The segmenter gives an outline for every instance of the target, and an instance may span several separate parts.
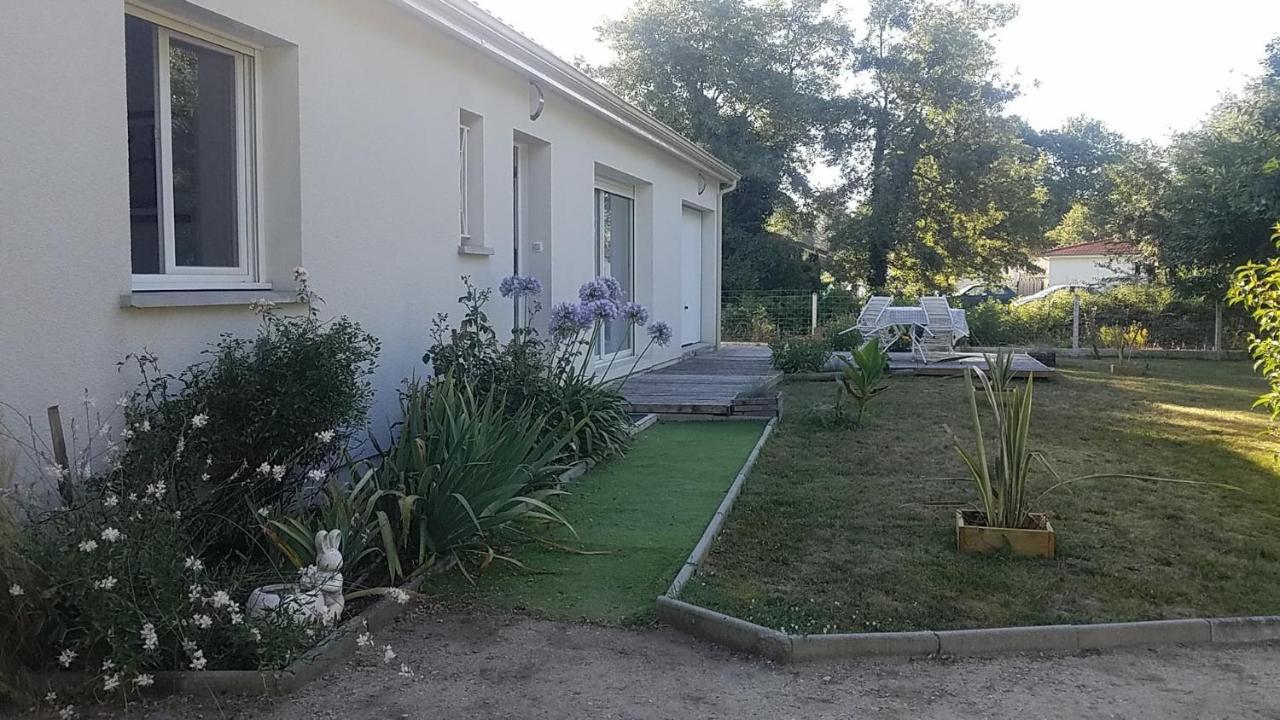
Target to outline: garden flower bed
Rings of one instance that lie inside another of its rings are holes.
[[[1051,511],[1058,535],[1057,560],[955,554],[954,509],[971,506],[972,490],[942,424],[967,428],[961,381],[932,378],[894,379],[862,429],[831,423],[822,408],[829,407],[834,389],[822,383],[788,384],[785,389],[789,413],[763,451],[736,506],[700,572],[683,589],[679,599],[790,634],[919,631],[1277,614],[1274,591],[1280,580],[1280,474],[1265,435],[1267,417],[1248,408],[1263,386],[1245,363],[1155,360],[1147,377],[1112,376],[1104,363],[1070,361],[1055,383],[1037,384],[1032,437],[1065,478],[1101,472],[1120,472],[1235,485],[1243,490],[1114,479],[1074,483],[1039,500],[1036,509]],[[1041,491],[1051,483],[1042,474],[1035,482]]]
[[[88,393],[66,429],[53,411],[47,440],[34,422],[0,403],[0,440],[22,451],[12,487],[0,487],[0,689],[0,698],[41,698],[63,717],[75,714],[70,695],[110,703],[164,690],[287,693],[359,647],[375,652],[396,673],[394,647],[373,648],[372,632],[400,612],[428,576],[454,570],[471,578],[498,562],[519,563],[494,549],[546,524],[570,527],[553,505],[567,481],[595,463],[625,454],[637,429],[613,383],[588,371],[605,322],[627,332],[645,326],[649,347],[670,342],[671,330],[604,277],[583,284],[578,304],[560,304],[546,340],[531,329],[538,306],[529,300],[524,324],[501,342],[482,309],[491,293],[464,280],[464,319],[455,330],[443,314],[435,319],[425,358],[428,380],[407,382],[400,396],[403,416],[371,458],[352,459],[347,441],[364,437],[379,342],[348,317],[321,319],[305,268],[296,268],[298,313],[280,313],[271,303],[254,303],[262,323],[255,337],[222,336],[208,351],[207,359],[171,376],[149,355],[132,356],[120,364],[141,374],[137,389],[102,409]],[[518,300],[541,292],[537,279],[513,275],[501,283],[501,294]],[[415,671],[400,661],[398,675],[412,679]]]

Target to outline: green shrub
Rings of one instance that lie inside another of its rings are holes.
[[[445,314],[438,315],[431,326],[431,343],[423,358],[437,376],[448,375],[473,387],[493,387],[500,391],[508,409],[515,411],[527,406],[546,420],[548,429],[563,426],[577,428],[569,443],[565,445],[564,463],[587,458],[598,460],[623,453],[631,441],[631,423],[625,399],[612,384],[598,380],[579,366],[578,359],[589,350],[590,341],[574,342],[562,339],[547,343],[530,327],[538,308],[531,306],[523,326],[515,330],[509,343],[500,343],[484,308],[493,295],[489,289],[478,289],[464,276],[465,293],[459,298],[465,312],[457,328],[451,327]]]
[[[828,342],[823,337],[796,336],[776,340],[770,344],[773,366],[785,373],[822,372],[833,353]]]
[[[1103,292],[1080,292],[1081,345],[1100,344],[1097,335],[1102,327],[1139,325],[1147,330],[1149,345],[1164,348],[1200,348],[1212,346],[1214,329],[1214,304],[1197,299],[1178,297],[1169,286],[1136,284],[1119,286]],[[971,345],[1003,345],[1067,347],[1071,345],[1073,328],[1073,299],[1071,293],[1059,292],[1044,299],[1015,306],[989,300],[967,311]],[[1242,313],[1234,311],[1224,313],[1224,346],[1239,347],[1245,332],[1246,319]]]
[[[844,314],[829,319],[820,326],[818,334],[826,340],[831,350],[835,352],[850,352],[861,346],[863,339],[862,335],[857,329],[858,319],[856,314]]]
[[[970,333],[969,340],[972,345],[990,346],[1011,344],[1015,334],[1012,324],[1012,306],[989,299],[965,311]]]
[[[307,289],[305,269],[296,270],[305,313],[287,316],[270,306],[258,307],[263,320],[256,338],[223,337],[204,360],[175,377],[159,373],[154,356],[134,356],[144,380],[126,408],[126,447],[120,464],[123,475],[165,481],[189,522],[192,535],[215,545],[228,544],[238,550],[252,552],[238,528],[255,526],[259,507],[292,508],[307,484],[333,467],[350,434],[363,431],[373,392],[370,381],[379,349],[378,341],[345,316],[327,322],[319,320],[316,296]]]
[[[52,475],[23,479],[20,492],[0,493],[0,579],[5,591],[0,606],[0,651],[7,671],[0,689],[10,693],[35,688],[21,681],[27,671],[68,669],[82,673],[97,699],[126,699],[149,687],[156,672],[174,670],[255,669],[276,670],[291,662],[313,643],[316,632],[282,616],[259,620],[244,616],[242,601],[251,587],[293,579],[290,573],[262,563],[246,564],[242,555],[221,555],[215,560],[203,558],[209,542],[192,534],[188,515],[183,512],[168,481],[129,475],[116,466],[95,473],[97,464],[109,463],[115,452],[108,420],[93,419],[86,399],[86,426],[73,423],[70,437],[91,440],[80,448],[73,442],[69,448],[71,468],[60,467],[35,437],[25,442],[0,423],[0,437],[23,444],[34,472]],[[54,476],[60,480],[57,504],[50,508],[51,497],[40,492]],[[255,527],[234,527],[249,546],[261,541]]]
[[[889,369],[889,356],[887,350],[881,349],[879,339],[874,338],[851,352],[851,360],[838,355],[843,366],[834,410],[837,420],[844,420],[847,412],[845,405],[846,398],[852,401],[857,409],[853,420],[855,425],[861,426],[867,405],[877,396],[889,387],[881,383]]]
[[[1273,257],[1261,262],[1250,262],[1238,268],[1233,275],[1227,300],[1247,311],[1256,324],[1256,331],[1248,334],[1249,351],[1255,360],[1255,368],[1268,383],[1269,390],[1254,401],[1254,407],[1265,407],[1271,415],[1273,438],[1280,432],[1275,428],[1280,417],[1280,258]],[[1276,223],[1271,239],[1280,250],[1280,223]]]

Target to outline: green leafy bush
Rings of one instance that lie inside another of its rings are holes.
[[[565,337],[545,341],[531,328],[538,308],[530,302],[524,324],[514,331],[510,342],[500,343],[484,308],[493,296],[489,289],[478,289],[464,276],[465,293],[458,299],[464,310],[459,326],[451,327],[445,314],[438,315],[431,326],[431,344],[423,358],[438,376],[449,375],[473,387],[493,387],[500,391],[509,410],[516,411],[529,405],[538,416],[546,418],[548,428],[567,426],[576,428],[561,460],[568,462],[588,458],[599,460],[623,453],[631,441],[631,423],[625,400],[614,385],[588,374],[586,364],[593,340],[575,340]],[[638,364],[643,353],[638,354],[633,364]],[[527,278],[512,277],[527,282]]]
[[[1280,420],[1280,258],[1271,258],[1263,262],[1251,262],[1235,270],[1227,298],[1231,303],[1242,307],[1249,312],[1257,327],[1248,337],[1250,351],[1255,360],[1255,369],[1268,381],[1269,391],[1255,400],[1254,407],[1265,407],[1270,413],[1274,436],[1276,420]],[[1276,223],[1272,239],[1280,249],[1280,223]]]
[[[98,699],[126,699],[149,687],[156,672],[172,670],[277,669],[292,661],[314,642],[316,631],[287,618],[253,619],[245,616],[241,605],[249,589],[267,583],[288,581],[293,573],[262,562],[246,563],[243,555],[219,555],[216,560],[204,556],[210,542],[195,535],[169,480],[131,475],[112,462],[120,446],[110,436],[110,418],[93,420],[87,398],[85,426],[73,422],[70,436],[86,442],[69,444],[70,467],[62,467],[34,437],[23,444],[33,476],[0,495],[0,580],[5,588],[0,612],[0,656],[19,661],[6,669],[6,691],[33,690],[18,686],[26,671],[67,669],[83,673]],[[223,531],[243,534],[246,546],[262,543],[255,527],[229,525]],[[0,437],[22,444],[6,425],[0,424]],[[56,498],[41,492],[59,479]],[[270,555],[264,546],[258,557]]]
[[[827,338],[808,336],[796,336],[774,340],[770,345],[773,366],[785,373],[822,372],[833,353]]]
[[[379,341],[345,316],[327,322],[319,319],[317,297],[307,289],[305,270],[298,268],[299,296],[306,310],[300,315],[287,315],[270,306],[258,306],[263,320],[256,338],[223,336],[206,360],[188,368],[176,377],[159,373],[154,356],[134,356],[144,381],[126,406],[126,448],[119,462],[124,475],[166,481],[191,523],[193,535],[247,552],[243,534],[231,528],[254,526],[258,508],[292,508],[309,482],[313,485],[337,462],[350,434],[362,431],[373,393],[370,380],[379,350]]]
[[[858,319],[856,314],[845,314],[831,318],[821,325],[819,329],[819,335],[827,340],[829,347],[835,352],[850,352],[863,345],[863,336],[857,329]]]
[[[1150,346],[1166,348],[1203,348],[1213,346],[1214,320],[1214,303],[1179,296],[1168,286],[1136,284],[1119,286],[1103,292],[1080,292],[1081,308],[1081,344],[1098,342],[1096,335],[1102,327],[1139,325],[1147,329]],[[1041,300],[1018,305],[1004,304],[990,300],[968,310],[966,314],[971,333],[970,344],[988,346],[1002,345],[1067,347],[1072,344],[1073,302],[1071,293],[1059,292]],[[1224,313],[1224,346],[1240,347],[1245,334],[1246,319],[1241,312]]]

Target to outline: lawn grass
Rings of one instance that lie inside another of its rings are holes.
[[[660,423],[643,433],[626,456],[597,466],[566,488],[572,494],[555,505],[578,534],[557,527],[536,535],[552,544],[530,541],[503,550],[518,559],[527,569],[497,563],[477,578],[474,587],[455,573],[434,586],[442,598],[506,610],[530,611],[550,618],[611,623],[636,623],[652,619],[655,597],[664,592],[696,543],[762,431],[762,422],[684,422]],[[565,547],[604,554],[581,554],[565,551]]]
[[[1148,377],[1114,377],[1101,362],[1073,361],[1051,382],[1036,382],[1032,438],[1065,477],[1108,471],[1235,484],[1243,493],[1196,486],[1105,480],[1077,483],[1040,499],[1035,509],[1052,512],[1058,537],[1056,561],[958,555],[954,548],[954,508],[972,504],[974,494],[943,425],[948,423],[966,443],[973,437],[960,379],[901,377],[878,400],[868,426],[859,430],[834,427],[821,419],[835,392],[830,383],[797,383],[785,385],[787,416],[766,446],[704,569],[683,591],[683,599],[789,632],[844,632],[978,627],[1280,613],[1280,480],[1264,415],[1249,408],[1264,386],[1244,362],[1152,360]],[[1039,489],[1050,484],[1044,472],[1035,477]]]

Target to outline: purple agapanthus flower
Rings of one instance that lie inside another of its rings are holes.
[[[603,276],[597,279],[605,286],[607,293],[607,298],[616,303],[621,303],[623,299],[623,293],[620,285],[617,280],[611,277]]]
[[[543,290],[543,285],[537,277],[531,275],[529,276],[524,276],[519,289],[524,296],[536,296],[541,294]]]
[[[553,337],[560,339],[565,339],[571,337],[582,330],[593,321],[589,316],[585,317],[580,306],[572,303],[562,302],[555,305],[552,309],[549,321],[549,330]]]
[[[670,325],[664,321],[657,321],[648,327],[648,333],[651,339],[655,344],[665,347],[673,338],[673,331]]]
[[[589,329],[593,327],[596,319],[595,315],[587,304],[581,303],[574,306],[576,322],[581,329]]]
[[[592,318],[608,321],[616,320],[621,315],[621,310],[615,301],[607,299],[602,299],[584,303],[581,305]]]
[[[540,280],[533,276],[522,276],[518,274],[514,274],[504,278],[499,285],[499,291],[502,296],[516,298],[540,295],[544,287]]]
[[[602,300],[611,300],[610,289],[609,285],[605,282],[606,278],[598,277],[583,284],[579,290],[579,298],[582,303],[589,303]]]
[[[646,325],[650,317],[649,310],[641,304],[634,302],[628,302],[622,309],[622,316],[629,321],[633,322],[635,325],[642,326]]]

